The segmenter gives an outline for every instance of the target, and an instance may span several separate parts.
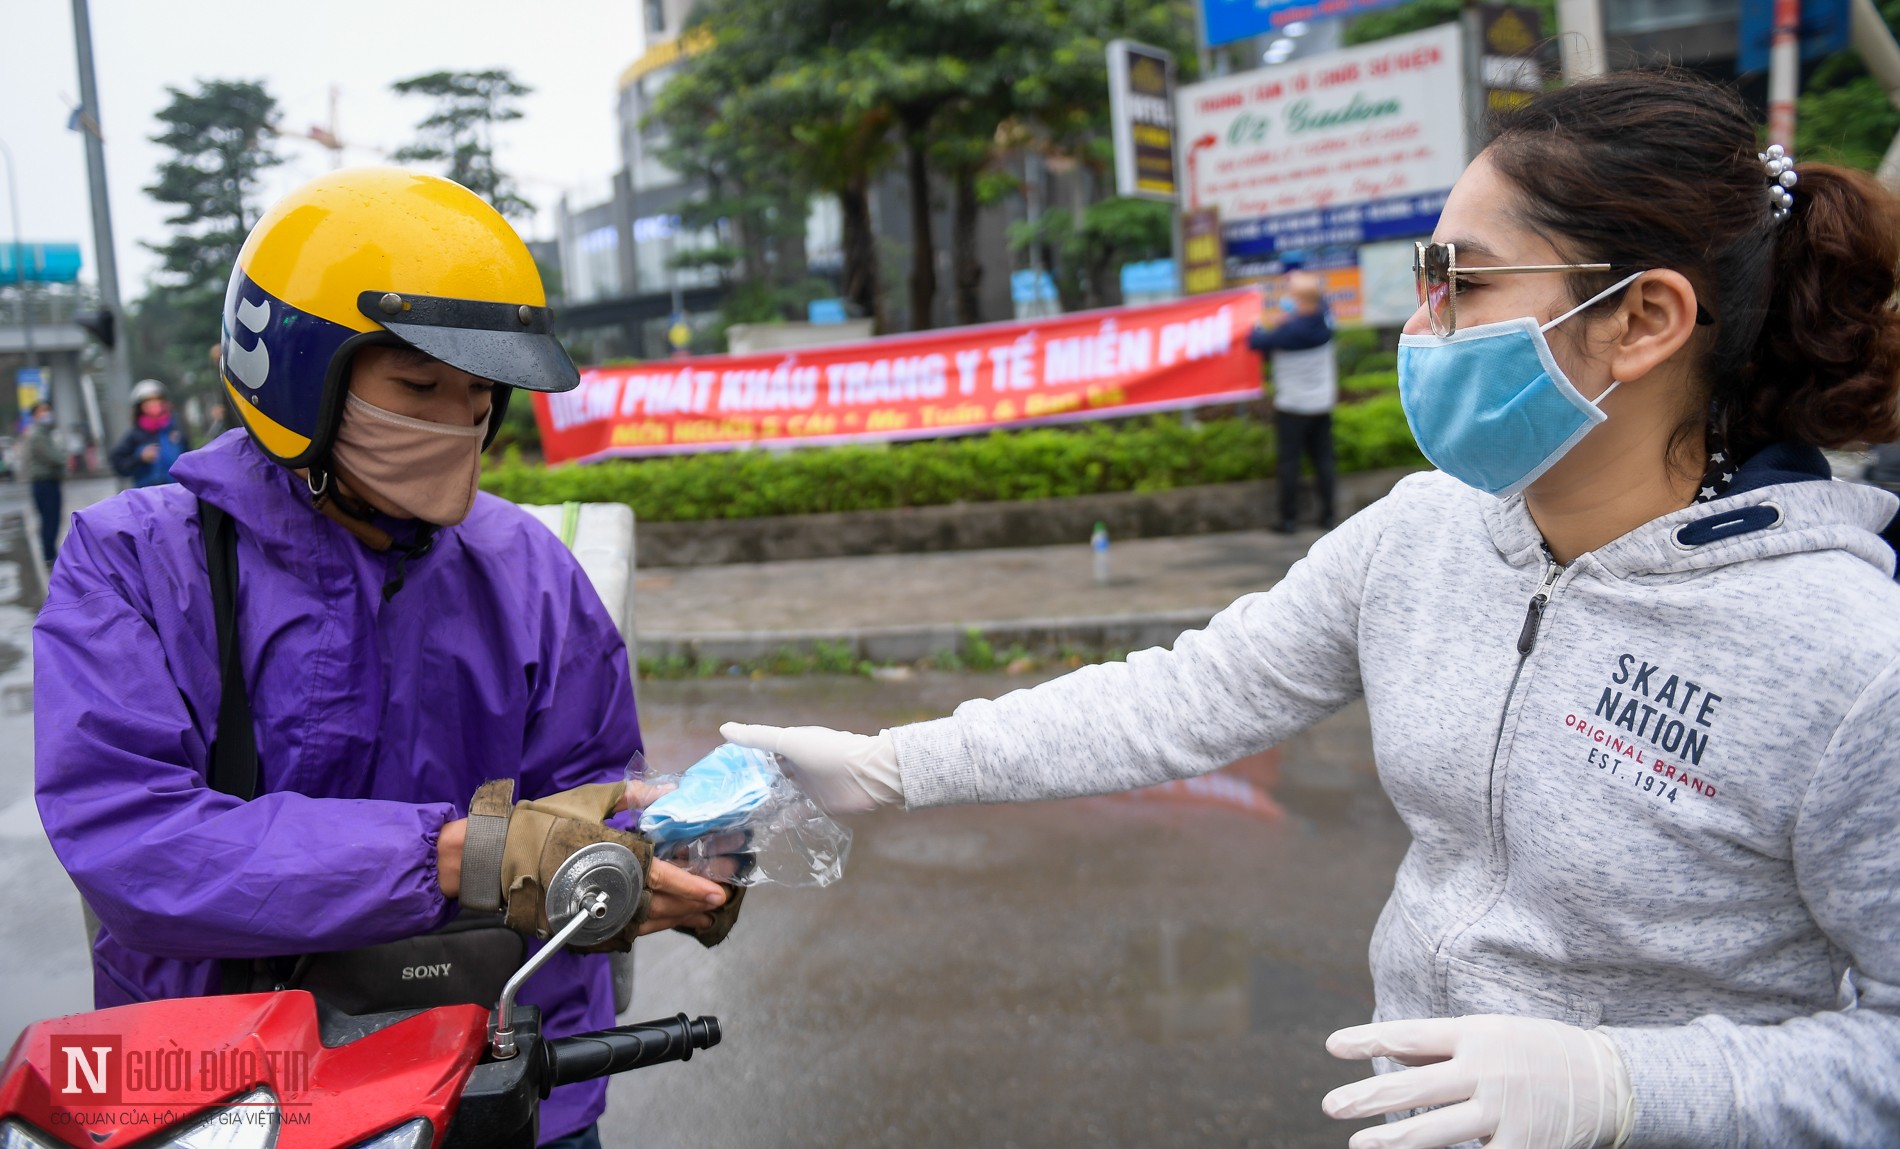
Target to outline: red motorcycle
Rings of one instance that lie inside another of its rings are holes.
[[[161,1000],[34,1023],[21,1034],[0,1070],[0,1149],[347,1149],[529,1149],[536,1144],[539,1104],[554,1087],[689,1057],[721,1041],[717,1019],[677,1017],[552,1040],[540,1037],[538,1010],[515,1005],[518,988],[554,953],[570,942],[583,945],[616,935],[640,902],[641,872],[626,847],[604,842],[578,851],[556,872],[547,900],[555,936],[508,980],[495,1009],[463,1004],[365,1015],[345,1015],[304,991]]]

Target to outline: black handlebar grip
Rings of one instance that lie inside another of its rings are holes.
[[[662,1063],[689,1060],[695,1050],[709,1048],[721,1042],[721,1032],[717,1017],[706,1016],[691,1019],[684,1012],[673,1018],[627,1025],[553,1041],[546,1045],[550,1071],[546,1078],[550,1088]]]

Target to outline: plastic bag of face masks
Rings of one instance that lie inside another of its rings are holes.
[[[725,743],[681,774],[647,775],[635,792],[645,799],[638,828],[653,843],[655,856],[707,877],[743,886],[772,882],[789,886],[827,886],[841,877],[851,841],[851,832],[832,820],[777,768],[771,753]]]

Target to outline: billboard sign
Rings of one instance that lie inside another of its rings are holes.
[[[1186,152],[1186,207],[1218,209],[1233,279],[1235,264],[1261,263],[1281,251],[1367,243],[1428,234],[1465,163],[1466,143],[1460,27],[1447,25],[1354,48],[1196,84],[1179,92],[1181,132]]]
[[[709,356],[585,370],[573,392],[532,395],[548,462],[733,449],[764,444],[789,446],[953,436],[1013,426],[1101,419],[1251,399],[1259,393],[1259,360],[1247,347],[1247,335],[1258,313],[1257,293],[1239,289],[1159,304],[950,329],[749,356]]]
[[[1175,166],[1175,123],[1172,55],[1160,49],[1116,38],[1107,45],[1111,123],[1115,155],[1117,195],[1174,202],[1178,195],[1178,179]]]

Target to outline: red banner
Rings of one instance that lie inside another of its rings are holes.
[[[1030,321],[983,325],[752,356],[709,356],[624,367],[584,369],[578,388],[562,395],[533,395],[545,456],[550,463],[738,448],[763,443],[808,445],[955,435],[1028,424],[1102,418],[1254,398],[1260,391],[1259,361],[1246,347],[1246,334],[1257,318],[1258,295],[1238,289],[1147,307],[1105,310]]]

